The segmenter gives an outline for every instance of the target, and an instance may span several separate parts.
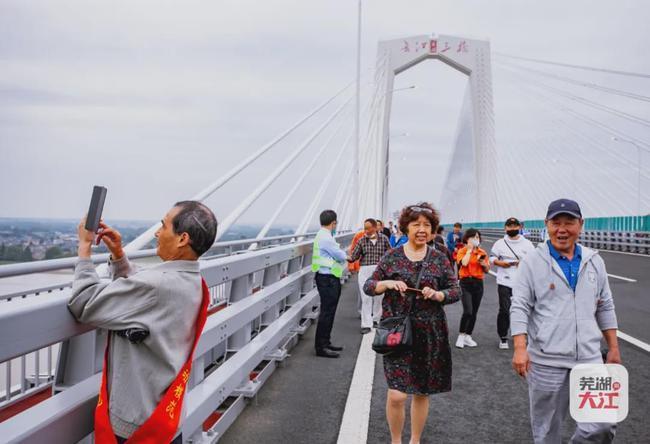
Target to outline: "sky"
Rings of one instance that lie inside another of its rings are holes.
[[[158,220],[174,202],[191,197],[288,128],[355,78],[357,0],[267,1],[4,1],[0,3],[0,217],[75,218],[85,213],[94,183],[108,187],[105,219]],[[557,128],[566,120],[546,98],[548,90],[535,91],[536,83],[520,86],[523,66],[650,96],[650,79],[628,78],[509,60],[493,64],[495,111],[500,168],[504,217],[514,212],[521,217],[543,216],[543,203],[564,190],[584,202],[590,215],[618,215],[650,210],[650,198],[640,192],[649,185],[650,156],[612,141],[610,135],[585,126],[578,135]],[[363,1],[362,64],[364,87],[368,87],[379,41],[435,32],[489,40],[494,52],[562,62],[650,74],[648,18],[650,3],[643,1],[408,1]],[[390,211],[420,199],[438,203],[454,145],[455,130],[467,78],[433,59],[420,64],[397,77],[395,87],[417,86],[394,94],[391,122]],[[337,104],[333,104],[297,130],[207,200],[220,220],[224,218],[324,121]],[[320,137],[334,136],[334,143],[276,221],[297,226],[351,125],[350,114],[343,114],[341,131],[328,128]],[[264,223],[314,156],[314,149],[298,156],[294,164],[242,215],[240,222]],[[560,84],[564,89],[650,120],[649,103]],[[650,141],[649,127],[590,109],[584,111],[641,140]],[[334,168],[334,185],[326,190],[323,204],[333,204],[338,190],[353,192],[344,179],[345,162]],[[641,181],[633,180],[638,167]],[[553,80],[538,78],[549,85]]]

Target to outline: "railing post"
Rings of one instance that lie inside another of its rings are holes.
[[[230,303],[236,303],[251,295],[253,284],[253,274],[248,274],[233,280],[230,292]],[[228,342],[227,351],[237,351],[247,344],[251,339],[251,324],[249,322],[228,338]]]
[[[289,262],[287,270],[288,275],[298,272],[302,269],[303,256],[297,256],[299,257],[292,258]],[[296,290],[288,297],[286,301],[289,306],[294,304],[299,301],[301,296],[302,281],[296,286]]]
[[[264,275],[262,285],[264,287],[268,286],[276,282],[280,279],[280,264],[277,264],[266,267],[264,271]],[[273,321],[279,317],[279,304],[275,304],[262,314],[262,326],[266,326],[270,325]]]
[[[58,393],[73,385],[78,383],[100,371],[103,365],[103,353],[105,348],[107,333],[105,330],[94,330],[61,342],[53,386],[53,392]]]

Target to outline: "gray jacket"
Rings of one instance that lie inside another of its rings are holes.
[[[556,367],[571,368],[580,363],[602,363],[600,348],[603,330],[618,328],[614,304],[603,259],[596,251],[582,246],[582,257],[575,294],[560,267],[550,254],[548,245],[544,242],[524,258],[515,277],[510,313],[511,335],[528,334],[528,355],[533,362]]]
[[[76,265],[71,297],[68,303],[69,310],[78,321],[111,331],[108,372],[109,413],[114,433],[127,439],[148,418],[189,356],[195,335],[195,325],[202,298],[201,280],[198,261],[169,261],[137,273],[126,258],[111,263],[113,282],[100,281],[92,261],[81,259]],[[113,332],[132,328],[148,329],[149,335],[143,342],[135,344]]]

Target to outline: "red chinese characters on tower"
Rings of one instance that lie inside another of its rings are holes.
[[[459,53],[463,52],[464,53],[468,52],[467,43],[464,39],[463,41],[459,42],[456,52]]]
[[[431,40],[429,43],[429,53],[432,54],[436,54],[437,52],[437,40]]]
[[[401,49],[401,52],[410,52],[410,46],[408,41],[406,40],[404,40],[403,43],[403,45]]]

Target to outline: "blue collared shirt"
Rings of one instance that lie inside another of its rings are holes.
[[[322,234],[319,235],[319,248],[321,257],[330,258],[339,263],[345,264],[347,256],[345,252],[340,247],[329,230],[321,228]],[[322,266],[317,273],[324,274],[332,274],[330,268]]]
[[[553,246],[548,239],[547,244],[551,255],[561,268],[566,278],[574,292],[575,292],[578,280],[578,275],[582,257],[581,247],[576,244],[573,258],[570,260],[565,256],[561,255]]]

